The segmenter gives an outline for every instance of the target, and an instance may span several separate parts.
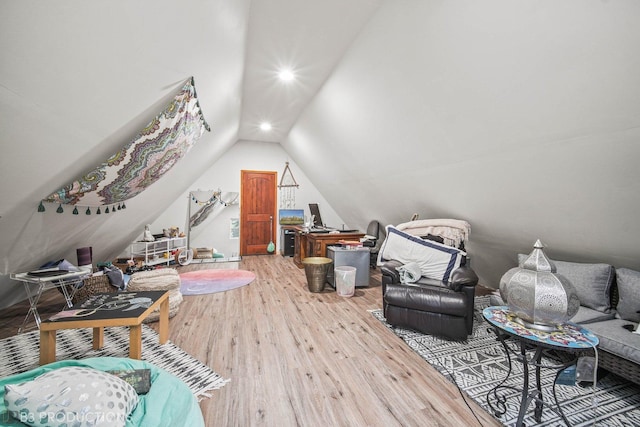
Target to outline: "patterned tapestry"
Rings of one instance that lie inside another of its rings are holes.
[[[217,210],[216,216],[223,208],[236,203],[239,196],[239,192],[226,192],[223,194],[219,188],[210,195],[210,191],[199,190],[190,192],[190,203],[188,211],[190,216],[189,219],[189,227],[192,228],[196,227],[206,220],[213,212]],[[194,203],[197,207],[195,213],[191,214]]]
[[[190,78],[164,111],[157,116],[130,142],[105,162],[75,181],[48,196],[43,201],[62,204],[80,205],[88,207],[96,207],[113,205],[113,209],[125,207],[123,202],[137,195],[164,175],[186,154],[205,131],[210,129],[203,116],[198,101],[193,78]],[[44,208],[41,202],[38,210],[43,212]],[[77,215],[77,206],[73,213]],[[61,205],[57,212],[62,212]]]

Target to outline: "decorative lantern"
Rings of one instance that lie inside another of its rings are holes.
[[[574,316],[578,310],[580,304],[574,286],[563,276],[556,274],[556,267],[543,252],[543,244],[537,240],[531,253],[520,266],[509,270],[502,277],[500,283],[500,292],[502,297],[507,303],[511,310],[522,322],[527,327],[548,331],[556,330],[558,324],[566,322]]]

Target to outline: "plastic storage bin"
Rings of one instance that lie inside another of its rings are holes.
[[[337,266],[334,270],[336,285],[336,291],[339,296],[350,297],[354,295],[355,291],[355,284],[357,268],[350,266]]]
[[[346,265],[355,267],[357,271],[356,275],[355,286],[358,287],[365,287],[369,286],[370,270],[370,251],[368,247],[353,249],[349,249],[338,246],[329,246],[327,249],[327,257],[333,260],[335,267]],[[327,274],[327,280],[330,285],[335,288],[335,276],[333,270],[330,270]]]

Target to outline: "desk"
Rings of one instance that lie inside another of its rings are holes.
[[[557,331],[548,332],[526,327],[518,321],[517,317],[511,312],[507,306],[493,306],[483,309],[483,317],[490,324],[504,348],[509,364],[509,370],[505,379],[493,389],[487,393],[487,402],[498,418],[506,413],[506,397],[500,396],[498,392],[501,387],[510,388],[503,385],[511,373],[511,352],[515,355],[516,359],[522,362],[523,372],[523,386],[521,392],[521,400],[516,426],[521,426],[528,407],[531,402],[535,400],[534,420],[541,422],[543,403],[543,397],[540,372],[542,368],[556,370],[556,380],[563,370],[576,363],[579,355],[597,346],[599,342],[598,338],[592,333],[578,324],[569,322],[559,325]],[[555,380],[552,389],[556,408],[549,407],[563,419],[566,425],[571,426],[558,403],[555,387]],[[529,365],[534,366],[536,382],[534,390],[530,388],[529,379]],[[542,364],[542,358],[543,354],[559,361],[557,365]],[[515,350],[507,345],[507,340],[513,340],[517,345]],[[531,357],[527,357],[527,351],[534,353]],[[492,404],[491,397],[496,401],[496,407]]]
[[[33,316],[38,328],[40,327],[41,321],[37,308],[38,301],[45,290],[56,288],[60,288],[66,301],[68,307],[72,307],[72,299],[78,286],[84,279],[89,277],[91,272],[87,270],[83,270],[76,272],[71,272],[55,276],[40,277],[30,275],[27,273],[15,273],[10,275],[10,279],[22,282],[24,286],[29,301],[30,307],[21,326],[18,331],[19,334],[24,331],[30,316]]]
[[[335,233],[325,232],[310,232],[302,226],[290,227],[295,231],[294,250],[294,254],[293,261],[299,268],[303,268],[302,259],[309,257],[326,257],[326,249],[328,245],[335,244],[342,240],[358,240],[364,236],[364,233],[358,232],[339,232]]]
[[[127,292],[95,294],[85,301],[42,322],[40,326],[40,365],[56,362],[56,330],[64,329],[93,328],[93,349],[98,349],[103,346],[104,338],[104,327],[121,326],[128,326],[130,330],[130,342],[129,357],[133,359],[141,359],[142,347],[141,341],[142,335],[142,322],[158,307],[160,312],[159,323],[159,344],[164,344],[168,339],[169,309],[169,291],[144,291],[142,292]]]

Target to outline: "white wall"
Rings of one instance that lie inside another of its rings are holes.
[[[470,252],[483,284],[496,287],[499,277],[515,263],[517,252],[528,252],[538,237],[547,245],[549,255],[558,259],[608,262],[620,267],[640,268],[640,228],[635,216],[640,209],[640,143],[640,2],[633,0],[456,0],[396,0],[384,2],[281,145],[240,141],[237,145],[249,0],[173,1],[168,0],[104,1],[61,0],[56,2],[0,1],[0,141],[3,149],[0,166],[0,306],[9,305],[18,298],[12,291],[21,287],[7,278],[10,273],[30,269],[48,260],[74,257],[77,246],[93,246],[95,261],[114,259],[141,233],[145,223],[152,223],[154,230],[185,222],[187,190],[210,187],[239,191],[240,169],[272,170],[281,173],[287,159],[300,186],[298,206],[317,201],[327,224],[364,229],[372,218],[389,224],[406,221],[415,211],[423,218],[449,217],[467,219],[472,225]],[[160,110],[185,78],[194,75],[202,109],[212,128],[165,177],[128,203],[126,212],[98,217],[55,213],[50,205],[44,214],[36,212],[39,200],[97,165],[125,143]],[[211,234],[202,237],[222,252],[233,253],[239,243],[228,240],[228,220],[221,216],[211,223]],[[178,34],[167,33],[177,18],[181,18]]]
[[[2,148],[0,161],[0,308],[26,297],[21,285],[9,279],[9,273],[28,271],[47,261],[66,258],[75,263],[75,248],[93,246],[94,262],[112,260],[142,231],[144,224],[151,222],[203,171],[237,140],[249,0],[175,1],[170,0],[102,1],[63,0],[54,2],[25,1],[0,1],[0,141]],[[140,195],[126,202],[127,210],[107,215],[72,215],[72,207],[66,207],[63,214],[54,213],[57,206],[48,206],[45,213],[36,212],[39,201],[93,169],[126,144],[163,109],[189,76],[194,76],[200,104],[206,119],[212,127],[174,168]]]
[[[190,186],[190,190],[219,188],[224,192],[240,192],[240,178],[241,170],[276,171],[279,183],[287,161],[293,175],[300,187],[296,192],[296,208],[305,210],[306,215],[309,215],[308,203],[318,203],[323,220],[328,226],[341,227],[345,223],[330,205],[326,199],[311,182],[294,161],[291,160],[280,144],[249,141],[239,141],[230,149]],[[239,240],[229,238],[229,226],[230,218],[239,218],[241,207],[237,204],[226,208],[216,217],[197,228],[191,246],[196,247],[214,247],[219,252],[228,257],[239,253]],[[183,229],[186,220],[188,191],[178,197],[174,203],[152,224],[151,229],[154,234],[171,225],[178,225]],[[275,217],[274,224],[278,238],[276,250],[280,251],[280,230]],[[349,223],[345,227],[352,227]]]
[[[579,261],[598,261],[640,269],[640,229],[634,213],[640,211],[640,174],[637,165],[640,154],[640,25],[640,3],[632,0],[510,1],[424,1],[400,0],[383,3],[282,145],[346,221],[364,227],[368,218],[394,224],[408,220],[415,211],[422,218],[448,217],[468,220],[472,226],[469,250],[482,283],[496,287],[501,275],[516,262],[517,252],[530,252],[536,239],[541,238],[552,258]]]

